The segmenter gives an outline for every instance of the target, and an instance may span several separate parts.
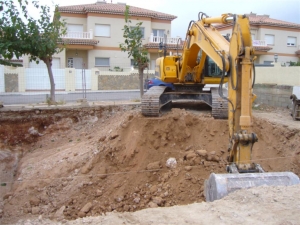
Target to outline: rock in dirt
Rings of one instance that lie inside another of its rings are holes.
[[[152,202],[158,205],[158,206],[162,206],[164,203],[165,202],[163,198],[159,197],[154,197],[152,200]]]
[[[31,206],[38,206],[40,202],[40,199],[35,196],[31,197],[29,201]]]
[[[105,141],[106,137],[105,134],[103,137],[102,135],[99,139],[99,142],[101,142]]]
[[[186,166],[185,169],[187,171],[191,171],[192,170],[192,166]]]
[[[58,220],[59,221],[64,219],[64,213],[63,213],[65,209],[65,206],[62,206],[61,208],[56,211],[54,215],[54,219]]]
[[[159,206],[157,204],[153,202],[149,202],[148,205],[149,208],[155,208]]]
[[[99,176],[101,179],[105,179],[107,176],[107,169],[104,167],[103,167],[99,169]]]
[[[91,202],[87,202],[89,203],[86,203],[82,209],[79,211],[86,213],[88,213],[91,209],[93,205]]]
[[[9,199],[12,195],[13,197],[13,193],[11,192],[9,192],[3,196],[3,200]]]
[[[32,207],[31,211],[33,215],[35,215],[39,214],[40,210],[40,208],[38,207]]]
[[[197,157],[196,153],[192,151],[188,152],[185,156],[187,160],[190,160]]]
[[[177,164],[177,162],[175,158],[169,158],[166,162],[166,167],[171,168],[171,169],[176,168]]]
[[[146,168],[148,170],[159,170],[161,167],[161,163],[158,161],[150,163],[149,163]]]
[[[205,150],[197,150],[195,151],[197,155],[198,154],[200,156],[205,158],[207,155],[207,151]]]

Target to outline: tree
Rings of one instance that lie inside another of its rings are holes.
[[[51,22],[50,7],[48,6],[40,6],[37,1],[32,1],[32,3],[37,10],[39,10],[39,19],[35,19],[29,15],[27,10],[28,2],[27,0],[18,0],[20,9],[18,9],[13,0],[0,1],[0,9],[2,16],[0,23],[1,26],[0,31],[0,53],[6,60],[0,62],[0,64],[10,64],[15,67],[14,63],[8,63],[14,55],[18,58],[23,55],[30,55],[30,61],[36,61],[38,64],[40,59],[46,64],[50,81],[51,88],[50,93],[50,103],[55,103],[55,85],[52,70],[52,57],[53,55],[62,51],[64,46],[59,47],[57,42],[61,42],[61,38],[66,32],[65,24],[64,21],[60,21],[60,15],[56,6],[52,21]]]
[[[123,37],[125,38],[125,43],[121,43],[119,46],[121,49],[121,51],[128,52],[128,58],[133,56],[133,59],[138,68],[139,77],[140,95],[142,97],[144,92],[143,79],[143,72],[145,68],[148,68],[148,63],[149,61],[148,54],[147,50],[143,47],[142,43],[142,39],[143,35],[141,29],[142,22],[137,23],[135,26],[130,26],[131,22],[131,20],[129,20],[129,6],[126,6],[125,13],[124,12],[125,17],[125,21]]]

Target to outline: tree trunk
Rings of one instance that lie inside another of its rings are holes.
[[[50,91],[50,104],[54,104],[56,103],[55,98],[55,86],[54,79],[52,71],[52,58],[47,58],[43,59],[43,60],[47,67],[49,77],[50,81],[51,88]]]
[[[140,67],[139,66],[138,72],[139,70],[139,78],[140,92],[140,97],[142,100],[142,97],[144,93],[144,85],[143,74],[144,68]]]

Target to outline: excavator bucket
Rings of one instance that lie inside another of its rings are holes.
[[[237,190],[265,185],[270,186],[286,186],[295,185],[300,183],[299,177],[291,172],[268,172],[266,173],[246,173],[242,174],[236,173],[222,174],[218,174],[212,173],[209,178],[209,179],[205,181],[205,185],[204,189],[206,201],[209,202],[220,199],[228,195],[228,194]]]

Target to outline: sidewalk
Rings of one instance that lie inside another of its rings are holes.
[[[59,109],[71,108],[75,108],[104,106],[128,105],[140,105],[140,101],[126,101],[122,100],[116,101],[97,101],[89,102],[82,99],[80,99],[75,102],[70,102],[62,104],[52,105],[48,105],[47,103],[27,104],[4,105],[1,108],[2,103],[0,102],[0,113],[2,112],[1,111],[5,111],[27,109],[25,110],[32,109],[54,109],[61,108]]]

